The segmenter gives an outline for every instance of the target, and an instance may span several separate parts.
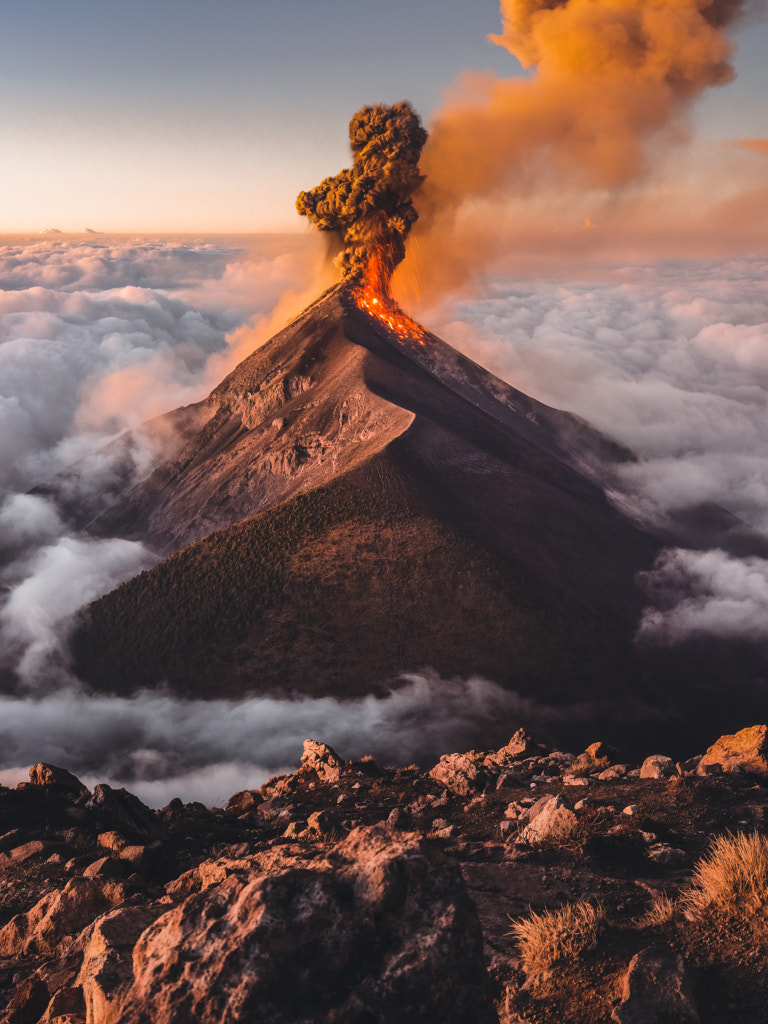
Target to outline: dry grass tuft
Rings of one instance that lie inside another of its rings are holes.
[[[635,922],[635,927],[642,929],[658,927],[662,927],[670,923],[675,917],[676,906],[673,900],[664,893],[655,898],[653,902],[644,915]]]
[[[606,916],[602,905],[581,901],[573,904],[568,904],[554,911],[545,911],[540,914],[532,912],[528,917],[513,922],[511,931],[517,939],[526,973],[532,976],[543,975],[558,961],[578,956],[582,952],[595,947],[599,933],[605,922]]]
[[[768,838],[757,833],[717,836],[710,851],[694,868],[692,885],[681,894],[681,902],[690,916],[698,916],[703,910],[714,909],[724,912],[741,912],[748,910],[768,909]]]

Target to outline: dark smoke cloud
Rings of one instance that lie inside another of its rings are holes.
[[[352,167],[326,179],[308,192],[300,192],[296,204],[299,214],[306,216],[322,231],[336,233],[343,248],[336,260],[345,281],[359,284],[368,271],[374,252],[382,264],[382,278],[384,285],[405,255],[405,241],[418,215],[411,198],[424,180],[418,169],[418,162],[427,136],[418,116],[406,101],[389,106],[383,105],[365,106],[355,114],[350,123],[349,132],[354,162]]]

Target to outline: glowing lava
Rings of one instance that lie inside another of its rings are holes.
[[[363,283],[354,290],[353,294],[358,307],[377,319],[400,338],[406,340],[416,340],[420,345],[425,345],[426,331],[419,324],[404,313],[391,296],[389,286],[391,270],[386,259],[378,253],[374,253],[369,259]]]

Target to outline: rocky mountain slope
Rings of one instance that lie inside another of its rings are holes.
[[[123,691],[165,682],[184,693],[203,695],[285,691],[344,694],[375,691],[404,672],[429,666],[447,675],[480,674],[540,699],[592,699],[613,694],[617,677],[631,690],[637,676],[629,646],[644,599],[635,574],[651,565],[660,544],[609,503],[603,489],[618,459],[632,457],[578,419],[542,405],[498,380],[433,336],[402,337],[357,307],[345,290],[336,287],[234,370],[198,408],[170,414],[184,420],[186,441],[179,452],[92,524],[90,529],[144,539],[172,556],[91,607],[74,641],[77,672],[95,687]]]
[[[228,1024],[439,1020],[443,1023],[570,1024],[673,1020],[706,1024],[756,1024],[767,1020],[768,950],[767,728],[761,725],[718,740],[706,753],[681,764],[659,754],[628,765],[606,744],[595,743],[579,756],[543,747],[520,730],[502,749],[445,755],[431,770],[380,767],[370,759],[349,763],[321,742],[306,741],[299,771],[234,795],[223,810],[175,801],[154,812],[129,793],[98,784],[91,792],[66,770],[40,764],[30,771],[31,782],[0,793],[0,995],[7,1024],[109,1024],[120,1022]]]

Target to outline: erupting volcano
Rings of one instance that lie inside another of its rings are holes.
[[[618,464],[634,457],[575,416],[547,407],[496,378],[405,316],[392,299],[388,284],[416,215],[412,197],[422,182],[417,160],[427,135],[408,103],[364,108],[350,122],[354,166],[298,197],[299,210],[338,240],[342,280],[233,370],[204,401],[162,416],[159,428],[178,437],[172,456],[87,527],[93,532],[142,539],[167,559],[88,607],[73,641],[76,671],[94,687],[121,692],[167,684],[184,695],[237,697],[253,693],[353,696],[381,693],[407,672],[435,671],[443,678],[483,677],[517,694],[517,708],[539,707],[556,738],[597,730],[626,741],[682,744],[755,717],[749,671],[722,696],[719,652],[705,645],[664,656],[639,650],[634,638],[646,599],[640,580],[670,537],[651,536],[608,498]],[[684,691],[701,693],[711,679],[709,700],[685,701]],[[501,736],[516,722],[499,722]]]
[[[308,217],[321,231],[333,234],[339,252],[335,261],[359,306],[380,320],[399,337],[423,341],[425,331],[402,312],[392,298],[390,288],[392,273],[405,256],[406,239],[418,216],[412,197],[424,180],[418,169],[418,163],[427,135],[418,116],[406,101],[388,107],[384,105],[366,106],[355,114],[349,125],[349,136],[354,160],[353,167],[325,180],[309,192],[300,192],[296,202],[298,213]]]

